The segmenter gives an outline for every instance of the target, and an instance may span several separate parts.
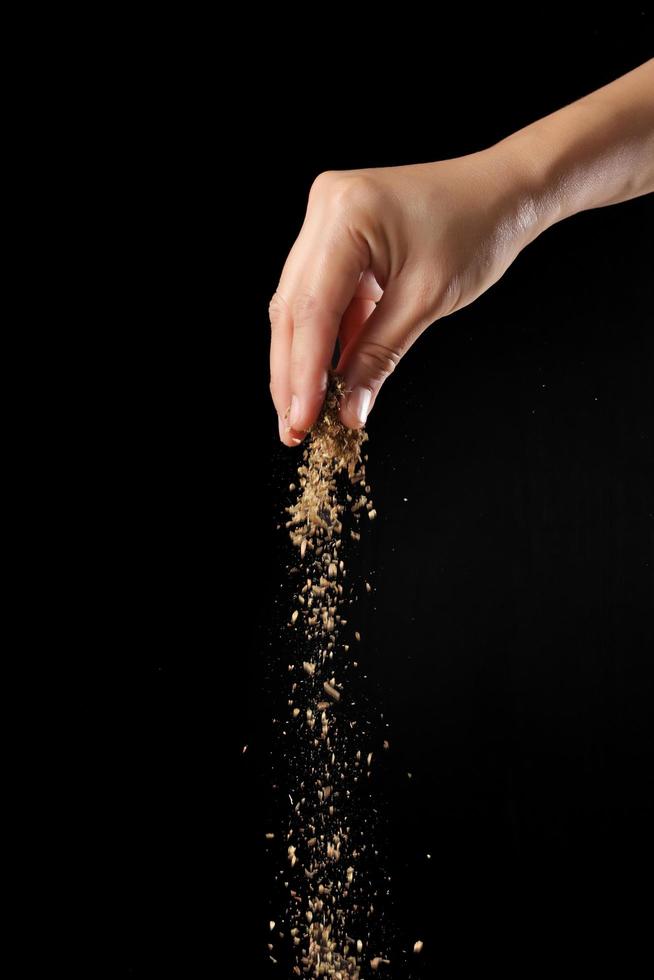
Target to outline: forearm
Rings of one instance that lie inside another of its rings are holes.
[[[578,212],[616,203],[654,191],[654,58],[623,77],[505,139],[491,151],[508,160],[510,166],[518,171],[533,208],[533,231],[537,234],[552,224]]]

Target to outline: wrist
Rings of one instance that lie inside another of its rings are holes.
[[[516,181],[533,212],[534,238],[551,226],[574,213],[566,189],[565,168],[556,151],[556,144],[549,140],[547,133],[541,133],[535,124],[506,138],[494,148],[506,156],[515,175]]]
[[[585,210],[602,207],[642,195],[654,189],[654,105],[651,94],[654,81],[654,59],[607,86],[531,124],[492,147],[491,151],[506,160],[533,206],[537,233],[557,222]]]
[[[501,226],[508,230],[519,251],[531,242],[550,226],[563,217],[556,195],[551,193],[544,167],[532,147],[521,140],[510,137],[480,153],[489,182]]]

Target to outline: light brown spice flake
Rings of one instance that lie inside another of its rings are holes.
[[[332,698],[336,701],[339,701],[341,697],[341,693],[334,687],[329,682],[325,681],[323,687],[326,693]]]
[[[304,777],[300,775],[289,798],[295,822],[286,839],[296,839],[306,861],[298,862],[296,845],[288,846],[291,868],[300,862],[299,879],[289,893],[297,904],[293,912],[291,938],[297,954],[293,975],[328,980],[362,980],[364,942],[347,932],[349,913],[340,901],[354,891],[360,847],[349,841],[351,811],[344,808],[361,773],[361,762],[348,768],[348,742],[357,720],[341,721],[333,705],[343,697],[334,675],[321,682],[326,700],[317,700],[313,677],[328,668],[335,670],[339,653],[350,651],[339,635],[348,620],[342,614],[354,600],[342,554],[344,517],[359,523],[362,511],[375,518],[361,450],[368,436],[361,430],[346,430],[340,422],[339,413],[344,384],[332,377],[321,415],[309,434],[298,471],[296,502],[289,507],[287,527],[292,543],[300,551],[300,567],[289,574],[304,573],[304,581],[296,587],[297,608],[292,612],[291,625],[297,623],[302,605],[307,610],[301,635],[311,647],[302,663],[305,680],[294,680],[291,706],[294,719],[300,717],[299,700],[302,683],[311,707],[306,708],[307,747],[310,761]],[[350,478],[353,493],[345,493],[336,478],[343,474]],[[388,961],[379,956],[370,961],[373,971]],[[357,542],[362,535],[351,529],[351,538]],[[369,770],[373,755],[367,754]],[[303,724],[294,731],[306,731]]]

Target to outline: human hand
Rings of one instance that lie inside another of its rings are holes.
[[[285,265],[279,286],[271,303],[271,391],[280,421],[280,438],[288,445],[296,445],[316,418],[326,391],[327,375],[337,339],[341,353],[336,371],[344,377],[347,394],[341,409],[342,422],[353,429],[363,425],[381,387],[411,345],[429,324],[468,304],[499,279],[534,232],[538,217],[524,182],[512,166],[508,155],[495,148],[462,158],[414,166],[325,173],[319,176],[311,189],[305,221]]]
[[[614,82],[515,133],[489,149],[460,158],[415,166],[324,173],[313,183],[304,224],[288,258],[271,305],[271,391],[279,418],[280,438],[288,445],[298,444],[319,413],[326,389],[328,369],[338,340],[340,355],[337,372],[345,377],[346,394],[341,411],[342,422],[353,429],[363,425],[381,387],[411,345],[429,324],[468,304],[499,279],[523,247],[549,225],[585,209],[606,206],[654,191],[654,58]]]

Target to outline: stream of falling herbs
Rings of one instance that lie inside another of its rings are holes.
[[[360,980],[390,964],[382,951],[371,946],[371,924],[376,912],[377,891],[366,870],[370,861],[372,815],[367,810],[365,787],[374,763],[374,746],[365,743],[367,736],[348,688],[348,677],[358,667],[357,648],[362,638],[349,619],[355,603],[354,587],[348,583],[346,558],[349,544],[358,539],[376,515],[366,478],[364,447],[368,437],[364,430],[347,430],[339,420],[339,404],[343,394],[343,382],[333,375],[320,417],[310,432],[298,472],[298,482],[289,488],[297,494],[285,524],[297,553],[292,574],[293,598],[288,627],[299,636],[297,662],[289,664],[288,726],[294,726],[298,749],[289,765],[288,821],[283,879],[289,896],[283,941],[291,940],[294,976]],[[268,946],[273,961],[276,947]],[[277,926],[271,921],[271,938]]]

